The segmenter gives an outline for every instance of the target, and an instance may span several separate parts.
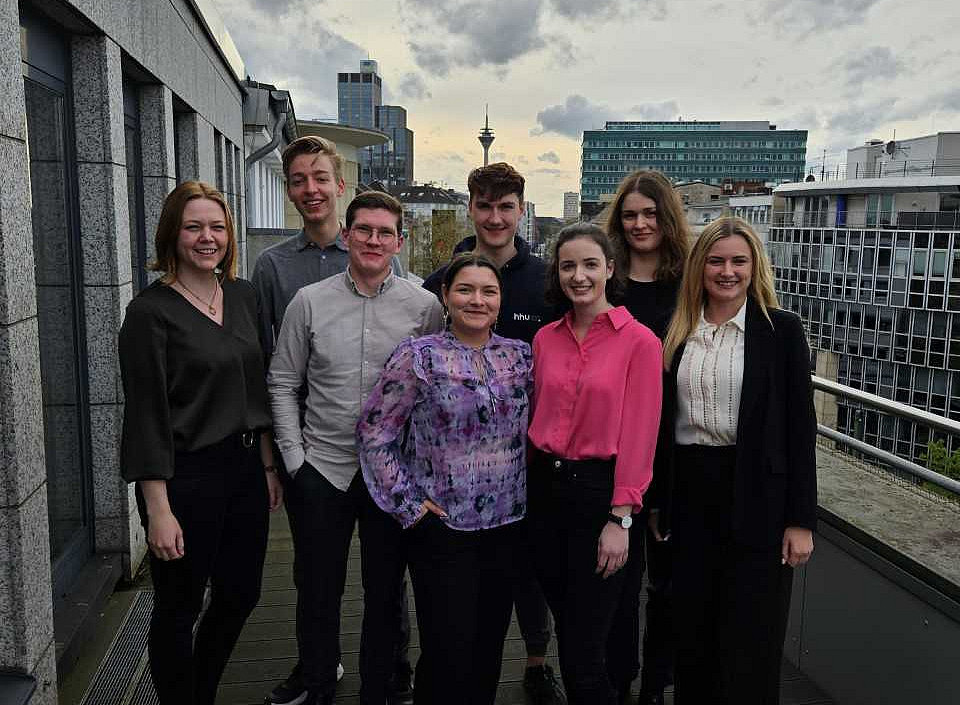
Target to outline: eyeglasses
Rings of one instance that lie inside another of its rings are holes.
[[[351,233],[353,237],[360,241],[364,242],[369,240],[376,234],[381,242],[391,242],[399,237],[395,231],[385,228],[375,228],[365,225],[356,225],[351,228]]]

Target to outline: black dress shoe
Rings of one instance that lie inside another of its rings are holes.
[[[640,705],[664,705],[664,696],[662,691],[651,693],[642,691],[638,697],[637,704]]]

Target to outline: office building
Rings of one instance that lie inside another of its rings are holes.
[[[414,133],[407,126],[407,113],[404,107],[384,105],[377,108],[378,118],[376,128],[388,136],[388,140],[381,145],[369,148],[370,159],[366,163],[361,162],[361,183],[380,182],[389,187],[411,185],[414,180]]]
[[[359,154],[360,172],[360,182],[365,185],[377,181],[388,187],[401,186],[413,183],[414,143],[414,132],[407,127],[407,115],[405,107],[382,105],[382,79],[378,72],[378,62],[369,59],[361,61],[359,73],[338,73],[338,120],[340,124],[354,127],[379,130],[387,136],[387,143],[362,149]]]
[[[526,241],[529,244],[533,245],[536,239],[536,234],[537,230],[536,223],[536,204],[528,200],[524,202],[524,212],[518,224],[516,234]]]
[[[378,63],[374,60],[362,60],[360,64],[360,71],[353,73],[338,73],[338,123],[358,127],[373,128],[377,126],[377,108],[382,105],[382,79],[378,72]]]
[[[768,243],[781,304],[803,317],[820,376],[938,414],[960,420],[960,176],[889,176],[889,171],[881,177],[783,184],[774,190],[774,213]],[[926,427],[839,402],[837,412],[837,429],[919,463],[932,436]],[[948,439],[948,447],[958,449],[957,439]]]
[[[448,261],[457,243],[472,232],[466,203],[458,192],[428,184],[396,187],[389,190],[403,205],[403,231],[405,243],[400,255],[407,260],[403,262],[410,272],[424,278],[442,264]]]
[[[664,122],[620,122],[608,121],[603,129],[583,131],[581,186],[581,216],[586,219],[593,218],[612,197],[620,181],[631,172],[640,168],[656,169],[675,182],[699,180],[716,185],[742,183],[762,185],[802,180],[804,171],[807,134],[806,130],[780,130],[766,121]]]
[[[579,217],[579,210],[580,196],[578,192],[565,192],[563,196],[563,219],[566,221],[576,221]]]
[[[885,141],[874,139],[858,147],[848,150],[845,171],[840,174],[849,178],[881,178],[885,176],[947,176],[960,174],[960,132],[941,132],[936,134],[902,140]]]
[[[283,228],[285,224],[286,192],[282,164],[282,151],[298,136],[296,119],[290,94],[271,85],[245,80],[242,84],[246,92],[243,108],[245,163],[247,174],[246,183],[247,229]]]

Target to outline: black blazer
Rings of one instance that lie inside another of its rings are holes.
[[[746,314],[743,388],[738,418],[732,526],[734,541],[753,548],[779,546],[786,526],[815,528],[817,500],[815,447],[817,428],[810,371],[809,350],[801,321],[794,313],[780,309],[768,309],[770,322],[753,299],[749,299]],[[660,433],[648,505],[661,509],[660,532],[669,530],[674,472],[683,471],[674,464],[677,374],[684,349],[682,345],[673,356],[670,370],[665,373]]]

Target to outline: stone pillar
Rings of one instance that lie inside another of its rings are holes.
[[[147,249],[147,262],[155,260],[155,245],[154,236],[165,198],[176,186],[176,156],[174,148],[174,121],[172,92],[166,85],[155,84],[139,86],[140,137],[144,196],[144,219]]]
[[[181,170],[180,180],[199,180],[215,185],[216,181],[214,134],[213,126],[198,114],[193,112],[176,114],[175,125],[180,152],[179,157]]]
[[[83,266],[85,320],[92,449],[96,552],[123,553],[125,575],[130,578],[145,553],[145,538],[136,513],[133,488],[122,481],[119,472],[119,451],[123,406],[116,339],[125,309],[132,296],[132,278],[126,172],[121,57],[120,46],[105,36],[77,36],[72,39],[73,94]]]
[[[55,705],[57,700],[48,517],[36,293],[34,270],[30,182],[26,140],[24,85],[21,71],[18,3],[13,0],[0,0],[0,90],[5,99],[0,103],[0,161],[5,171],[0,183],[0,410],[0,588],[0,669],[32,675],[37,679],[37,689],[31,701],[32,705]]]

